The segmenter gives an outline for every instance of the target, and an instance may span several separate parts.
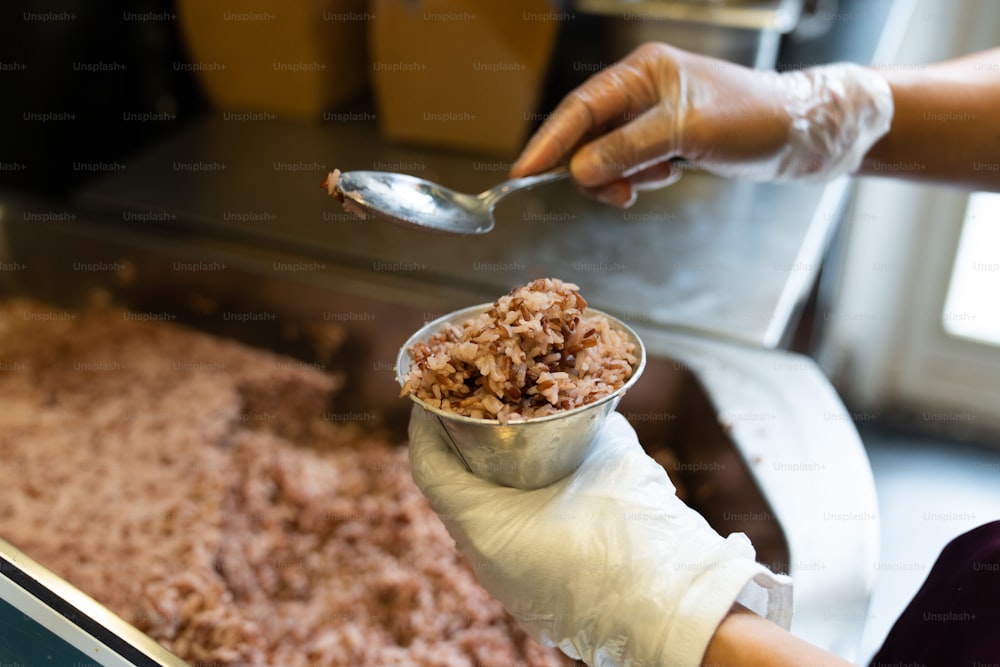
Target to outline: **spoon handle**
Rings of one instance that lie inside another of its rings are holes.
[[[485,205],[491,207],[514,192],[539,185],[564,179],[570,176],[568,167],[563,166],[537,174],[506,181],[480,194],[479,197]]]

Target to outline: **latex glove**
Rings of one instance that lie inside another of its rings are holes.
[[[722,538],[704,519],[678,499],[664,469],[644,453],[631,426],[619,412],[613,414],[579,470],[549,487],[527,491],[496,485],[473,476],[449,449],[436,419],[415,408],[410,421],[410,461],[413,477],[471,565],[480,583],[491,592],[534,638],[592,666],[699,666],[711,636],[736,600],[787,628],[791,619],[791,581],[785,576],[775,575],[754,560],[755,551],[743,533]]]
[[[891,89],[882,75],[857,65],[843,63],[783,72],[756,70],[656,43],[642,45],[623,60],[591,77],[563,100],[532,137],[510,171],[514,178],[541,171],[569,158],[573,180],[600,200],[625,207],[633,202],[636,190],[662,187],[679,178],[681,171],[673,158],[681,158],[695,166],[720,175],[761,180],[826,180],[856,171],[869,148],[890,129],[894,107]]]

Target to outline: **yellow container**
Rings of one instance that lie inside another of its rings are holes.
[[[197,73],[206,95],[215,106],[225,109],[259,112],[298,119],[319,119],[324,111],[334,108],[358,94],[365,84],[367,71],[366,24],[371,17],[365,0],[178,0],[178,16],[188,52],[188,62],[181,65]]]
[[[374,17],[369,23],[372,77],[380,131],[387,140],[511,157],[520,149],[537,117],[537,107],[557,34],[560,15],[547,0],[371,0],[369,7]]]

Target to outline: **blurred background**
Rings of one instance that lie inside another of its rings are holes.
[[[998,197],[873,177],[806,186],[728,182],[694,170],[664,192],[644,194],[634,209],[616,212],[584,200],[567,185],[514,196],[498,212],[498,229],[485,239],[424,236],[346,215],[318,186],[332,168],[402,171],[474,193],[502,180],[526,138],[565,93],[645,40],[662,40],[752,67],[788,70],[839,60],[886,68],[908,68],[1000,44],[1000,4],[990,0],[518,0],[502,3],[449,0],[150,0],[131,2],[18,2],[0,8],[0,290],[74,303],[95,284],[135,307],[164,300],[203,316],[218,296],[295,302],[297,292],[242,282],[218,267],[248,267],[364,299],[408,304],[428,316],[481,300],[535,277],[551,274],[578,283],[594,304],[641,326],[753,349],[803,354],[814,360],[844,402],[869,454],[878,492],[883,552],[876,563],[872,605],[862,618],[861,658],[874,650],[948,538],[1000,515],[1000,314],[1000,205]],[[202,270],[169,269],[175,254]],[[141,261],[152,247],[165,259],[161,267]]]

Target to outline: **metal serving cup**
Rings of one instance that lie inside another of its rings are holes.
[[[646,358],[644,345],[636,333],[621,321],[596,309],[587,308],[584,315],[599,315],[608,319],[612,327],[625,333],[635,346],[636,361],[630,379],[616,391],[586,405],[554,414],[505,424],[495,419],[472,418],[432,406],[410,393],[410,398],[424,410],[435,417],[452,449],[471,472],[480,477],[499,484],[522,489],[540,488],[558,481],[578,468],[603,427],[608,415],[613,412],[626,392],[638,379],[645,368]],[[453,312],[428,323],[411,336],[399,351],[396,364],[397,379],[401,386],[410,366],[409,348],[419,341],[426,341],[435,333],[450,324],[459,324],[488,310],[493,304],[481,304]]]

